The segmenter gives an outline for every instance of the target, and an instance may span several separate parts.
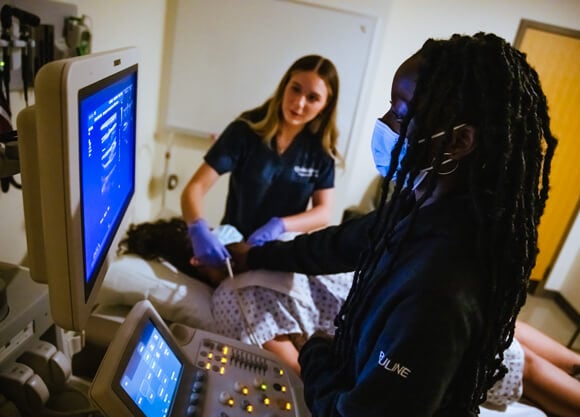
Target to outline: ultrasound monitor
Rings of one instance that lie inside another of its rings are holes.
[[[136,48],[126,48],[113,51],[51,62],[42,67],[35,78],[35,104],[19,113],[17,120],[23,196],[30,274],[35,281],[47,283],[53,321],[63,329],[82,330],[87,322],[109,264],[115,255],[118,240],[123,235],[131,220],[131,204],[135,188],[135,170],[138,60]]]

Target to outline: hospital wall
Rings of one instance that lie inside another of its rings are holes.
[[[430,0],[307,0],[306,3],[338,8],[377,17],[377,28],[357,113],[344,169],[338,171],[336,185],[336,204],[333,220],[338,222],[344,208],[359,203],[367,187],[376,175],[369,149],[374,118],[383,114],[388,102],[392,76],[399,63],[419,48],[428,37],[447,37],[454,33],[493,32],[511,41],[515,38],[520,19],[525,18],[574,29],[580,29],[580,2],[576,0]],[[164,75],[167,71],[166,40],[165,35],[167,8],[174,5],[174,0],[67,0],[78,6],[79,14],[87,14],[92,20],[93,51],[97,52],[130,45],[139,47],[141,55],[139,81],[138,170],[137,177],[139,181],[135,199],[135,221],[153,219],[162,209],[179,212],[179,194],[212,142],[208,139],[169,134],[159,129]],[[0,194],[0,261],[25,264],[26,248],[21,193],[14,189],[6,194]],[[227,176],[220,179],[206,200],[205,209],[209,222],[215,224],[219,222],[223,209],[227,187]],[[174,190],[167,190],[164,186],[169,174],[175,174],[179,182]],[[580,254],[579,243],[567,253],[574,257]],[[22,103],[21,93],[13,93],[13,101]],[[18,110],[16,104],[13,108],[14,116]],[[571,275],[580,271],[570,270]]]

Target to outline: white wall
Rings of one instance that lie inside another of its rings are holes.
[[[379,20],[376,36],[357,117],[353,127],[352,145],[347,156],[347,167],[337,177],[337,202],[334,219],[338,221],[344,207],[358,203],[375,174],[369,148],[374,119],[383,114],[387,106],[392,76],[398,64],[418,49],[428,37],[448,37],[454,33],[494,32],[510,41],[514,40],[520,19],[524,18],[580,30],[580,2],[576,0],[438,0],[310,0],[305,2],[377,16]],[[141,181],[138,186],[136,199],[137,219],[144,219],[155,215],[161,207],[165,154],[169,138],[162,132],[156,132],[159,110],[165,107],[160,88],[163,78],[164,42],[171,42],[164,38],[165,10],[172,5],[172,0],[72,0],[67,2],[79,5],[79,13],[89,15],[93,23],[93,51],[100,51],[131,45],[139,47],[141,54],[139,103],[140,107],[138,177]],[[0,194],[0,261],[19,263],[24,258],[26,247],[20,192],[10,190],[10,194]],[[201,161],[210,144],[207,139],[177,137],[171,141],[168,173],[178,173],[180,182],[178,188],[165,194],[166,207],[179,211],[179,192]],[[205,203],[209,222],[217,223],[222,215],[228,178],[221,178]]]

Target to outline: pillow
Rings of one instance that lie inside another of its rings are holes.
[[[213,289],[200,281],[180,272],[170,264],[163,261],[147,260],[135,255],[123,255],[113,262],[110,266],[98,295],[97,303],[103,305],[121,305],[132,306],[137,302],[144,299],[148,299],[164,319],[171,322],[177,322],[196,328],[211,331],[213,327],[213,319],[211,311],[211,300]]]

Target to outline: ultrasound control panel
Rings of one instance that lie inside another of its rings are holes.
[[[194,358],[196,367],[207,372],[207,387],[206,396],[203,406],[203,416],[230,417],[248,415],[253,415],[273,417],[292,417],[302,415],[296,401],[293,383],[288,372],[280,363],[265,356],[262,351],[246,345],[228,343],[227,340],[214,336],[195,338],[185,348],[186,352]],[[191,396],[197,400],[197,393],[194,388]]]
[[[146,299],[136,304],[116,333],[98,370],[90,389],[91,399],[106,417],[241,417],[245,416],[278,417],[310,417],[303,398],[303,388],[301,380],[291,369],[287,368],[271,353],[255,346],[250,345],[206,331],[174,323],[169,328]]]

